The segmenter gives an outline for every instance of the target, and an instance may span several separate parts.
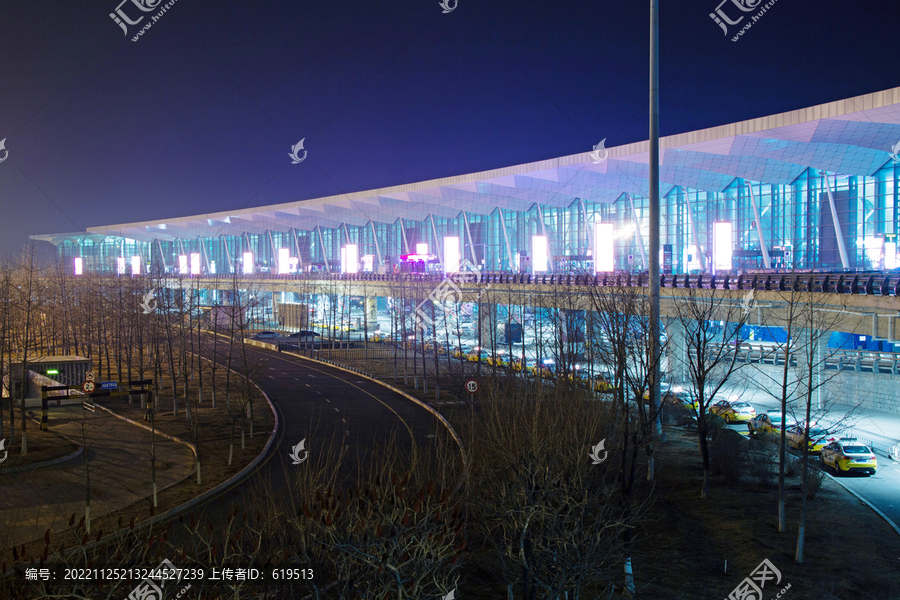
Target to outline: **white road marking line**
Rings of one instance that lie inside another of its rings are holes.
[[[342,418],[342,422],[346,424],[346,419]]]
[[[330,403],[330,400],[329,399],[325,399],[327,400],[325,401]]]
[[[308,384],[304,384],[308,387],[312,387]]]
[[[321,395],[321,393],[318,389],[317,392],[317,394]]]
[[[335,407],[335,411],[338,412],[339,412],[339,409]]]

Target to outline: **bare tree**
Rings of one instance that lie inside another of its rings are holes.
[[[712,432],[709,411],[717,396],[731,376],[743,363],[738,362],[736,349],[742,341],[742,329],[748,314],[742,310],[739,299],[729,298],[714,288],[708,289],[689,288],[676,290],[680,293],[672,298],[672,306],[678,331],[675,335],[682,336],[686,352],[672,358],[682,362],[691,386],[685,391],[692,402],[692,409],[696,419],[698,444],[703,464],[703,479],[701,498],[709,498],[710,474],[709,436]],[[669,344],[673,344],[671,332]]]

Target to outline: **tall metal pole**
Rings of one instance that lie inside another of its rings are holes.
[[[658,27],[658,0],[650,0],[650,44],[649,151],[649,251],[650,335],[650,406],[651,414],[656,414],[654,429],[656,436],[661,434],[661,422],[658,409],[660,405],[660,268],[659,260],[660,240],[659,155],[659,73],[658,68],[659,50]]]

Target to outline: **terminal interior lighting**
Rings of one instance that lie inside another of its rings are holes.
[[[179,274],[183,275],[187,275],[189,271],[188,263],[188,259],[187,255],[179,255],[178,259],[179,265]]]
[[[83,259],[77,256],[74,260],[74,275],[83,275]]]
[[[131,257],[131,265],[132,275],[141,275],[141,257],[137,255]]]
[[[190,256],[190,271],[191,275],[200,275],[201,271],[201,257],[199,253],[192,253]]]
[[[416,252],[414,253],[421,255],[425,255],[429,254],[429,250],[428,245],[427,243],[417,243],[416,246]]]
[[[532,264],[534,273],[545,272],[548,270],[548,241],[546,236],[532,236],[532,253],[533,259]]]
[[[243,252],[243,274],[252,274],[254,269],[253,258],[252,252]]]
[[[126,275],[126,259],[123,257],[117,257],[117,275]]]

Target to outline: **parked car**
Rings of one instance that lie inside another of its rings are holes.
[[[826,429],[815,426],[811,426],[809,432],[809,451],[812,453],[820,453],[823,447],[835,439],[828,437],[829,433]],[[802,450],[802,445],[805,433],[805,427],[801,424],[796,424],[789,426],[786,430],[786,438],[789,445],[798,450]]]
[[[711,407],[710,412],[720,416],[725,419],[726,423],[741,422],[746,422],[756,416],[756,411],[749,403],[741,401],[723,400],[716,403]]]
[[[751,435],[759,433],[772,433],[779,434],[784,421],[782,413],[778,411],[759,413],[748,421],[748,429]]]
[[[273,331],[261,331],[252,336],[252,339],[260,340],[267,339],[271,339],[279,337],[277,333]]]
[[[877,458],[870,448],[861,443],[855,438],[848,437],[832,441],[823,447],[820,454],[820,459],[823,465],[831,467],[837,474],[856,472],[866,473],[872,476],[877,470]]]

